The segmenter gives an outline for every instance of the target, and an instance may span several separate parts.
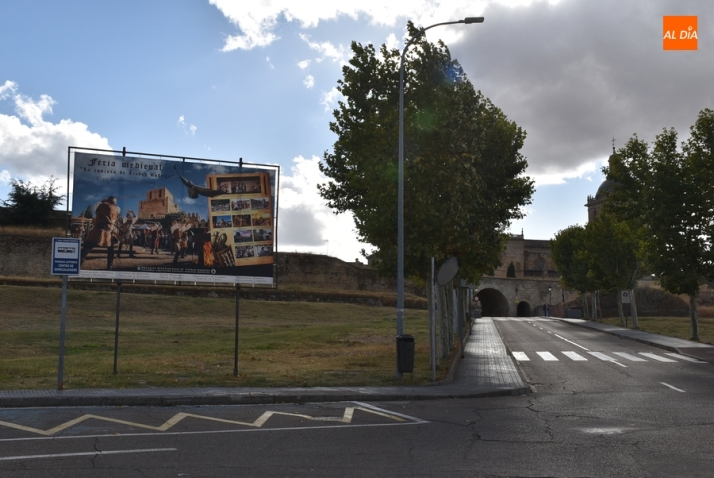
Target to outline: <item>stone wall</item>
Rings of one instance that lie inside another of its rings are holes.
[[[4,276],[25,277],[40,277],[45,278],[50,276],[52,239],[47,237],[20,236],[0,234],[0,275]]]
[[[375,269],[358,263],[348,263],[336,258],[318,254],[278,253],[278,286],[294,285],[303,286],[329,291],[395,292],[395,280],[380,278]],[[0,276],[13,277],[44,278],[50,277],[51,257],[51,237],[20,236],[0,234],[0,247],[3,252],[0,256]],[[404,290],[408,293],[424,296],[424,288],[407,283]]]

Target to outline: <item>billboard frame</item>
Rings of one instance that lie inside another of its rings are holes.
[[[273,216],[271,227],[273,238],[271,246],[273,250],[272,275],[250,276],[238,275],[240,268],[245,266],[235,265],[235,274],[222,274],[215,271],[209,273],[202,270],[202,274],[181,273],[179,269],[169,272],[144,272],[103,269],[90,272],[83,270],[81,275],[76,279],[99,279],[144,281],[212,283],[216,284],[237,285],[268,288],[278,288],[277,266],[279,253],[278,248],[279,192],[280,178],[280,165],[244,162],[242,156],[238,161],[140,152],[136,151],[127,151],[126,146],[119,150],[112,150],[75,146],[69,146],[67,154],[67,193],[66,210],[67,216],[66,233],[69,238],[72,233],[72,211],[75,207],[76,191],[75,185],[76,175],[75,153],[92,154],[107,156],[114,156],[119,160],[126,158],[143,159],[168,162],[177,165],[192,165],[214,167],[224,166],[235,169],[233,175],[240,175],[243,168],[247,170],[245,174],[267,174],[274,177],[274,184],[268,196],[274,204],[270,204],[270,211]],[[207,211],[209,223],[211,218],[210,201]]]

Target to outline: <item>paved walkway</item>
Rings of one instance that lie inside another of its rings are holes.
[[[312,402],[422,400],[445,398],[471,398],[488,396],[511,395],[528,393],[529,388],[520,376],[491,318],[475,319],[464,349],[464,357],[458,365],[452,380],[433,385],[413,387],[326,387],[304,388],[234,388],[222,387],[188,388],[97,389],[79,390],[30,390],[0,391],[0,407],[79,406],[149,406],[282,403]],[[557,319],[570,324],[588,328],[644,343],[714,363],[714,346],[672,338],[580,319]]]

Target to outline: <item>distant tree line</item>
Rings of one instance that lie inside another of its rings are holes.
[[[673,129],[664,129],[651,145],[634,136],[611,157],[610,165],[602,170],[614,183],[613,191],[606,197],[601,215],[586,226],[572,226],[558,233],[552,243],[553,258],[562,276],[563,285],[583,293],[604,290],[633,289],[639,277],[646,273],[652,274],[666,292],[689,295],[691,331],[691,339],[700,340],[696,299],[702,285],[711,283],[714,279],[714,251],[712,244],[714,229],[714,110],[705,109],[700,112],[687,140],[678,145],[677,132]],[[621,303],[618,304],[622,321]]]
[[[44,228],[57,226],[57,212],[55,208],[63,201],[64,196],[57,194],[56,178],[52,177],[40,186],[17,179],[11,179],[11,189],[6,200],[0,200],[1,207],[0,212],[0,224],[8,226],[32,226]]]

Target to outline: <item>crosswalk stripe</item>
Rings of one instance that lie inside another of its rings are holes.
[[[512,352],[512,354],[517,361],[530,361],[530,358],[523,352]]]
[[[664,354],[681,360],[689,361],[695,363],[708,363],[704,361],[703,361],[690,357],[674,353],[666,353]]]
[[[574,361],[587,361],[587,359],[573,351],[563,351],[562,353]]]
[[[595,352],[589,351],[588,353],[592,355],[601,360],[613,363],[624,368],[627,368],[627,366],[608,356],[603,353],[599,352]]]
[[[647,360],[641,358],[624,352],[613,352],[613,354],[617,355],[624,358],[634,362],[647,362]]]
[[[549,352],[543,351],[544,352],[539,351],[535,352],[545,361],[558,361],[558,359],[553,355]]]
[[[652,353],[639,352],[639,354],[652,359],[662,362],[676,362],[676,360],[674,360],[664,357],[662,357]]]

